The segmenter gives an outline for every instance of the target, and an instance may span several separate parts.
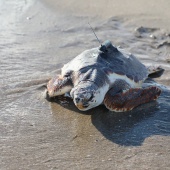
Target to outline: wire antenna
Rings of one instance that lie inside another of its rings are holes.
[[[88,21],[88,23],[89,25],[94,34],[97,39],[100,45],[101,44],[102,44],[98,38],[95,32],[94,31],[94,30],[90,24]]]

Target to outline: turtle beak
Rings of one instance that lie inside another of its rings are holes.
[[[89,104],[81,99],[77,97],[77,98],[74,99],[74,102],[76,106],[79,110],[83,110],[81,111],[88,110],[86,109],[89,105]]]
[[[83,104],[80,103],[76,105],[79,110],[84,110],[84,108]]]
[[[76,104],[76,106],[79,110],[84,111],[89,110],[87,109],[88,105],[84,105],[80,103],[78,104]]]

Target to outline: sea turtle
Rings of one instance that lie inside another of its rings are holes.
[[[49,97],[53,97],[64,94],[69,91],[71,96],[75,104],[79,110],[85,111],[95,107],[103,103],[109,110],[117,112],[129,111],[141,104],[149,102],[157,99],[161,92],[160,88],[153,86],[142,88],[142,84],[153,70],[148,71],[148,70],[134,55],[130,54],[119,48],[114,46],[111,42],[107,40],[99,47],[90,49],[83,52],[68,63],[64,65],[61,71],[61,75],[57,75],[48,82],[47,87],[47,93]]]

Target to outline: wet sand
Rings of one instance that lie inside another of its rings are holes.
[[[120,16],[124,18],[124,19],[128,19],[128,23],[133,23],[139,25],[144,25],[148,27],[156,27],[165,29],[169,29],[170,27],[170,19],[169,10],[170,2],[167,0],[150,0],[149,2],[146,0],[141,1],[141,0],[132,1],[122,0],[117,1],[115,0],[112,1],[108,0],[103,1],[103,0],[94,1],[86,0],[85,2],[81,0],[82,1],[73,0],[67,1],[69,0],[64,0],[56,2],[55,0],[43,0],[47,6],[51,7],[50,8],[60,12],[60,14],[67,14],[77,16],[96,17],[108,20],[107,19],[114,16]]]
[[[41,170],[50,169],[153,169],[169,169],[170,165],[170,78],[170,17],[169,10],[170,2],[166,0],[137,1],[129,3],[129,1],[85,1],[65,0],[57,2],[53,0],[48,0],[36,1],[32,0],[24,1],[11,0],[7,1],[0,0],[0,9],[1,13],[0,17],[1,25],[0,30],[1,34],[0,45],[1,52],[0,61],[0,79],[0,108],[1,112],[0,117],[0,169],[4,170],[29,169]],[[103,105],[86,112],[80,112],[69,99],[66,103],[57,99],[53,102],[49,102],[44,99],[44,86],[49,79],[57,73],[64,64],[84,50],[95,47],[99,45],[88,25],[88,21],[90,22],[101,41],[108,39],[114,44],[123,48],[133,53],[146,65],[161,65],[165,70],[164,74],[159,78],[146,80],[145,85],[158,85],[162,90],[162,94],[158,100],[141,106],[129,112],[123,113],[116,113],[108,111]]]

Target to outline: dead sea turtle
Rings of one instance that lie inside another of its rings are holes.
[[[146,88],[142,88],[142,84],[146,79],[151,72],[152,74],[152,70],[148,71],[148,70],[134,55],[126,53],[126,52],[112,45],[111,41],[105,41],[100,47],[91,49],[85,51],[63,66],[61,70],[61,75],[58,75],[50,80],[47,85],[47,92],[49,97],[52,97],[65,94],[66,92],[70,92],[71,97],[72,97],[75,104],[79,110],[85,111],[89,109],[93,108],[103,103],[109,110],[118,112],[127,111],[131,110],[141,104],[149,102],[157,99],[161,92],[159,88],[155,86],[148,87]]]

